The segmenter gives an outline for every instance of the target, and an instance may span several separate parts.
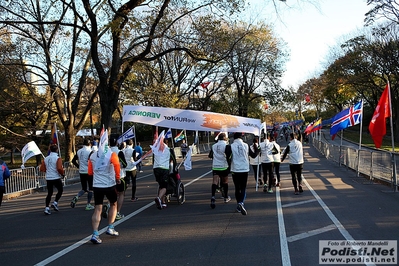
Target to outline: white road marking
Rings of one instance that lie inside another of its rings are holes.
[[[282,266],[289,266],[291,265],[288,244],[287,240],[283,213],[282,209],[280,193],[280,189],[278,187],[276,190],[276,201],[277,207],[278,225],[279,227],[280,245],[282,262]]]
[[[290,207],[299,205],[304,204],[305,204],[317,201],[316,199],[312,199],[304,201],[303,201],[291,203],[282,205],[283,209],[285,207]]]
[[[48,264],[56,260],[62,256],[70,252],[84,244],[86,244],[91,238],[91,234],[83,239],[62,250],[42,261],[34,265],[37,266],[43,266]],[[114,223],[115,227],[116,226],[126,221],[142,212],[148,208],[155,204],[155,202],[151,202],[137,210],[124,217],[125,218],[115,222]],[[213,171],[209,171],[186,184],[184,186],[186,187],[211,173]],[[107,231],[107,227],[104,228],[98,231],[100,235]],[[140,177],[143,178],[145,177]]]
[[[289,242],[293,242],[299,240],[316,235],[329,231],[337,229],[337,227],[333,224],[322,228],[321,228],[313,230],[303,233],[298,234],[293,236],[288,237],[287,240]]]

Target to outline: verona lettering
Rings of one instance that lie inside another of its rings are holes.
[[[190,123],[194,123],[197,121],[194,119],[186,118],[186,117],[170,116],[164,116],[164,119],[170,121],[185,122]]]
[[[129,111],[128,115],[132,115],[146,117],[156,118],[159,119],[161,115],[158,113],[142,111],[138,111],[134,110],[133,111]]]

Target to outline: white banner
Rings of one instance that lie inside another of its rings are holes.
[[[42,154],[42,153],[35,142],[33,141],[28,142],[23,148],[21,152],[22,161],[22,165],[24,165],[26,161],[27,161],[32,157],[36,155]]]
[[[259,135],[261,124],[260,119],[256,119],[230,115],[210,112],[199,111],[180,109],[158,107],[140,106],[135,106],[127,105],[123,107],[123,122],[133,122],[146,124],[169,128],[176,128],[189,130],[210,131],[242,132]]]

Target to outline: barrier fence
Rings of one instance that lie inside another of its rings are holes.
[[[33,191],[42,190],[46,189],[46,184],[45,173],[39,171],[39,166],[35,167],[30,167],[15,169],[10,169],[11,175],[5,182],[5,186],[6,192],[4,195],[4,200],[32,193]],[[79,169],[75,167],[72,163],[67,162],[63,164],[65,171],[65,177],[63,180],[63,185],[68,185],[80,182]],[[209,143],[207,144],[201,144],[193,147],[193,154],[198,154],[202,152],[209,151],[210,147]],[[148,165],[152,164],[152,158],[150,155],[143,163],[144,165]],[[180,147],[176,147],[174,148],[176,156],[181,156]]]
[[[320,138],[314,137],[312,140],[312,145],[329,160],[331,160],[339,164],[357,172],[358,176],[361,175],[368,177],[371,182],[375,179],[383,181],[391,185],[391,187],[397,192],[397,181],[396,172],[398,160],[398,154],[386,151],[365,148],[359,149],[352,146],[337,145],[327,142]]]
[[[328,159],[355,171],[360,175],[361,174],[368,177],[370,181],[377,179],[389,183],[397,192],[396,165],[399,159],[398,154],[390,152],[370,149],[357,149],[351,146],[337,145],[328,142],[320,138],[315,137],[310,139],[313,146]],[[39,167],[27,167],[24,169],[12,169],[10,178],[5,181],[6,193],[4,197],[5,200],[22,195],[31,193],[36,190],[45,189],[46,187],[45,173],[39,171]],[[63,180],[64,185],[68,185],[79,182],[79,170],[72,163],[66,162],[64,165],[66,176]],[[206,143],[193,146],[193,154],[198,154],[208,152],[213,144]],[[152,158],[150,155],[143,164],[148,165],[152,164]],[[176,156],[181,156],[180,147],[174,147]]]

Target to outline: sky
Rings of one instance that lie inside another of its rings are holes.
[[[362,28],[364,24],[365,13],[370,9],[365,0],[308,0],[315,3],[315,5],[303,2],[307,0],[287,0],[284,2],[276,1],[276,5],[280,18],[277,17],[274,7],[270,5],[270,0],[249,0],[250,4],[255,7],[258,13],[257,18],[263,18],[267,23],[271,23],[277,35],[287,43],[290,54],[290,58],[286,65],[286,71],[282,79],[282,86],[286,88],[291,85],[295,90],[309,78],[317,77],[323,69],[322,64],[326,59],[331,48],[335,47],[349,36]],[[269,1],[269,5],[264,3]]]

